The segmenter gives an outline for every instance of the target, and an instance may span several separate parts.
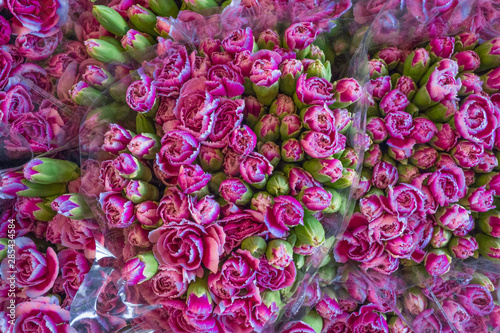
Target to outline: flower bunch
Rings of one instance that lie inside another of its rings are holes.
[[[440,275],[449,271],[452,258],[464,259],[481,255],[495,261],[498,248],[494,233],[495,199],[497,194],[495,185],[498,160],[496,155],[499,112],[497,91],[494,85],[496,67],[500,64],[493,55],[497,39],[477,45],[477,36],[471,33],[431,40],[425,48],[419,48],[407,53],[395,48],[381,49],[369,63],[371,80],[368,85],[371,96],[366,129],[373,142],[365,154],[363,171],[360,186],[365,194],[360,196],[358,211],[352,218],[342,239],[336,245],[335,253],[337,261],[344,262],[350,259],[360,262],[363,268],[391,274],[398,268],[400,262],[422,263],[431,275]],[[465,46],[459,41],[468,40]]]
[[[330,65],[314,42],[319,30],[312,22],[291,24],[281,35],[269,29],[256,34],[249,28],[236,29],[221,39],[208,38],[201,41],[198,50],[192,51],[177,43],[170,43],[167,52],[145,64],[126,89],[126,103],[136,114],[136,128],[117,123],[107,124],[101,146],[93,146],[100,154],[100,176],[91,195],[95,197],[109,229],[122,230],[128,241],[123,252],[122,277],[130,288],[137,285],[149,304],[163,303],[166,312],[180,315],[154,315],[151,319],[160,326],[178,327],[178,332],[216,330],[222,325],[229,331],[261,331],[276,319],[283,299],[290,295],[299,269],[305,265],[306,258],[316,252],[325,242],[324,215],[341,210],[342,198],[338,191],[351,186],[357,164],[357,152],[347,145],[346,133],[352,122],[349,107],[361,97],[361,87],[355,79],[343,78],[331,83]],[[93,114],[86,124],[96,124]]]
[[[80,169],[74,162],[48,158],[35,158],[25,165],[22,171],[9,171],[2,174],[0,180],[0,196],[3,210],[1,217],[0,240],[1,302],[6,305],[2,310],[2,319],[0,323],[3,332],[28,331],[34,322],[47,327],[53,325],[65,330],[69,330],[69,309],[78,290],[90,268],[90,262],[95,256],[95,240],[102,241],[96,221],[92,219],[90,210],[83,199],[78,193],[80,185]]]

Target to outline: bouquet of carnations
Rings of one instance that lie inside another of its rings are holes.
[[[0,222],[0,301],[4,306],[0,314],[0,331],[5,332],[28,332],[34,324],[45,327],[55,327],[64,332],[70,332],[69,320],[71,304],[95,257],[95,241],[101,240],[98,223],[92,219],[90,209],[79,194],[81,179],[78,165],[68,160],[42,157],[33,159],[19,171],[9,171],[2,174],[0,192],[1,213]],[[69,151],[64,151],[63,155],[66,159],[79,157]]]
[[[237,6],[228,6],[221,14],[188,22],[167,19],[171,39],[159,39],[154,58],[148,47],[140,47],[138,41],[149,39],[143,32],[128,30],[122,39],[132,63],[144,59],[141,67],[100,95],[88,94],[88,88],[72,90],[81,101],[93,101],[94,105],[81,129],[82,168],[90,181],[82,185],[82,190],[101,225],[105,239],[99,260],[89,274],[89,288],[81,288],[82,296],[73,303],[74,326],[90,327],[88,313],[93,313],[92,326],[119,319],[133,327],[150,327],[173,332],[271,331],[279,316],[284,323],[294,317],[303,300],[308,282],[321,266],[327,265],[332,257],[328,253],[344,217],[349,211],[350,186],[356,177],[361,146],[366,138],[359,134],[360,119],[353,114],[354,104],[362,95],[361,85],[353,78],[332,79],[330,63],[314,41],[321,32],[329,28],[331,17],[298,16],[294,21],[262,22]]]

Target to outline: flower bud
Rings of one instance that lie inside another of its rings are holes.
[[[401,92],[407,96],[408,100],[412,100],[417,90],[417,86],[415,82],[414,82],[412,78],[406,76],[402,76],[396,81],[395,88],[395,89],[399,89]]]
[[[98,90],[90,86],[84,81],[80,81],[74,85],[69,92],[71,99],[77,104],[83,106],[92,106],[95,102],[99,103],[102,93]]]
[[[160,142],[160,137],[154,134],[147,133],[143,133],[135,136],[131,140],[127,146],[129,150],[135,157],[143,159],[154,159],[159,151],[161,147]]]
[[[483,71],[491,69],[500,66],[500,38],[494,38],[494,39],[484,42],[473,50],[477,53],[481,60],[481,64],[478,71]]]
[[[177,17],[178,12],[179,14],[179,9],[175,1],[171,0],[150,0],[148,1],[149,7],[153,12],[159,16],[166,17]]]
[[[127,34],[122,37],[121,42],[122,47],[137,61],[140,62],[146,57],[148,50],[152,45],[149,35],[145,34],[131,28],[127,33]]]
[[[441,248],[446,246],[452,237],[452,232],[439,226],[435,226],[433,229],[433,232],[430,244],[433,248]]]
[[[116,62],[125,63],[127,60],[127,55],[124,50],[121,46],[106,40],[100,39],[87,39],[84,43],[86,47],[89,56],[97,60],[105,63]]]
[[[383,76],[387,76],[388,74],[387,66],[384,60],[380,59],[370,59],[368,63],[370,79],[373,80]]]
[[[428,273],[433,276],[438,276],[442,275],[446,273],[450,270],[452,258],[449,254],[448,250],[444,249],[431,249],[426,255],[424,261],[425,268]]]
[[[326,56],[322,49],[318,46],[313,44],[313,45],[310,46],[310,50],[306,57],[306,58],[314,60],[319,60],[324,63],[326,60]]]
[[[339,211],[342,205],[343,201],[342,202],[342,197],[337,191],[337,190],[330,188],[328,188],[324,189],[328,192],[331,197],[331,199],[327,208],[323,209],[323,213],[335,213]]]
[[[374,100],[379,101],[390,91],[392,90],[391,76],[381,76],[376,79],[369,82],[368,91],[370,91]]]
[[[358,157],[356,152],[353,148],[349,147],[346,147],[339,159],[341,161],[344,168],[348,168],[355,169],[357,166],[358,161]]]
[[[352,169],[346,168],[345,167],[342,171],[342,177],[333,183],[325,183],[325,185],[334,189],[339,190],[346,188],[352,185],[353,180],[356,175],[356,171]]]
[[[87,204],[83,197],[79,194],[75,193],[68,193],[60,196],[53,200],[51,204],[52,209],[58,213],[71,219],[80,220],[87,218],[92,215],[91,209]]]
[[[363,166],[369,168],[373,168],[377,163],[381,161],[382,157],[382,152],[379,145],[377,144],[372,144],[366,152],[365,151],[363,162]]]
[[[303,205],[307,209],[311,211],[322,211],[330,206],[332,199],[332,194],[324,189],[320,187],[305,187],[301,189],[301,190],[297,198]]]
[[[298,240],[302,243],[306,245],[310,245],[316,247],[320,246],[324,242],[325,238],[325,231],[321,223],[314,217],[312,215],[306,214],[304,218],[304,225],[297,225],[294,229]]]
[[[76,179],[80,176],[80,168],[74,163],[69,161],[49,158],[40,157],[33,159],[26,164],[23,169],[23,175],[28,181],[39,184],[43,184],[66,183]]]
[[[325,183],[329,182],[334,183],[342,177],[342,171],[343,169],[342,162],[336,159],[312,159],[304,162],[303,165],[304,169],[310,173],[318,182]]]
[[[413,155],[414,146],[416,142],[414,139],[409,139],[403,140],[395,138],[391,138],[387,141],[388,149],[388,155],[397,161],[402,162],[404,161]]]
[[[304,66],[300,60],[293,59],[289,59],[282,62],[280,66],[281,73],[280,84],[280,92],[289,96],[293,96],[296,90],[296,84],[298,79],[304,71]]]
[[[500,210],[493,209],[488,211],[480,213],[478,218],[476,221],[478,225],[482,232],[490,236],[500,238]]]
[[[486,212],[492,209],[495,209],[494,200],[493,196],[496,194],[495,190],[487,190],[485,186],[477,188],[469,188],[467,195],[459,201],[465,207],[469,209],[474,212]]]
[[[266,253],[266,257],[269,263],[273,266],[279,269],[283,269],[293,262],[293,249],[291,245],[286,241],[280,239],[276,239],[269,242],[267,246]]]
[[[377,52],[374,58],[378,58],[384,60],[384,61],[387,65],[388,70],[390,71],[395,69],[398,65],[400,61],[401,55],[401,50],[400,50],[396,47],[386,47]]]
[[[294,103],[292,98],[290,96],[282,94],[278,94],[277,98],[274,101],[271,105],[269,111],[270,114],[274,114],[275,115],[281,120],[286,116],[292,114],[296,114],[297,109]]]
[[[280,137],[280,122],[279,118],[271,114],[267,114],[260,119],[254,127],[254,131],[259,141],[265,141],[263,142],[272,141],[277,141]]]
[[[253,128],[257,123],[262,116],[264,115],[265,111],[264,105],[257,100],[254,96],[248,96],[244,98],[245,102],[245,107],[243,112],[245,121],[249,126]]]
[[[479,164],[473,167],[474,172],[479,173],[487,173],[491,172],[497,168],[499,164],[498,165],[498,160],[494,153],[492,151],[486,150],[485,150],[483,155]]]
[[[122,275],[123,279],[127,281],[127,285],[133,285],[140,284],[150,279],[157,273],[159,265],[152,251],[140,254],[133,258],[128,260],[125,264],[122,271]]]
[[[474,255],[478,248],[477,240],[471,236],[466,236],[464,237],[454,237],[449,241],[448,247],[452,256],[457,258],[464,259],[474,256]]]
[[[103,90],[107,89],[110,85],[114,83],[114,77],[106,70],[101,67],[94,65],[88,65],[82,75],[83,80],[92,87],[102,91]]]
[[[472,279],[469,284],[475,284],[480,285],[484,287],[489,291],[491,292],[495,291],[496,288],[492,281],[485,275],[478,272],[474,272],[472,275]],[[476,244],[477,246],[477,241]]]
[[[457,143],[458,135],[449,124],[445,123],[446,124],[436,124],[437,133],[436,133],[429,142],[430,146],[435,149],[441,151],[450,151]]]
[[[229,176],[222,171],[220,171],[213,174],[212,173],[212,177],[208,185],[210,192],[218,195],[221,182],[229,177]]]
[[[279,36],[276,31],[269,29],[267,29],[260,33],[260,34],[257,40],[257,44],[259,48],[260,49],[274,50],[275,46],[281,47],[281,41]]]
[[[321,60],[314,60],[314,61],[310,63],[307,67],[306,73],[308,78],[315,77],[323,78],[329,81],[331,80],[332,73],[330,61],[326,61],[324,64]]]
[[[271,164],[274,167],[276,167],[280,161],[280,146],[273,142],[267,142],[262,144],[258,150],[258,152],[264,156]]]
[[[429,52],[430,57],[432,62],[445,58],[450,58],[454,52],[455,42],[454,37],[439,37],[431,39],[431,40],[426,48]]]
[[[404,293],[403,299],[403,303],[406,310],[411,314],[415,316],[419,314],[427,308],[427,299],[418,287],[413,287]]]
[[[26,197],[42,197],[42,198],[46,197],[57,196],[62,194],[66,192],[66,183],[58,183],[46,185],[47,184],[39,184],[30,182],[25,179],[21,179],[19,187],[23,189],[18,190],[16,194],[17,196]]]
[[[133,180],[128,183],[125,189],[125,196],[134,203],[139,203],[150,200],[155,201],[159,199],[159,192],[157,188],[153,185],[152,185],[147,182],[139,180]]]
[[[94,5],[92,11],[94,16],[100,24],[100,25],[113,34],[119,36],[124,36],[129,29],[128,25],[124,19],[117,11],[110,7],[102,5]]]
[[[361,86],[359,84],[355,79],[351,78],[344,78],[337,81],[333,84],[333,88],[335,100],[335,102],[329,107],[333,109],[340,108],[344,108],[359,100],[361,96],[362,92]]]
[[[248,237],[243,240],[241,244],[241,249],[249,251],[253,257],[258,258],[262,257],[263,254],[266,253],[268,246],[266,242],[262,237],[256,236],[251,236],[253,237]]]
[[[119,175],[127,179],[143,180],[149,182],[152,178],[152,174],[150,168],[142,163],[135,157],[130,154],[123,153],[113,160],[113,166],[117,171]]]
[[[298,115],[292,114],[294,115],[289,115],[285,116],[281,122],[280,129],[280,134],[282,141],[294,138],[296,138],[300,135],[302,128],[302,123],[300,118]]]
[[[252,199],[253,193],[249,185],[242,180],[237,178],[229,178],[222,181],[219,188],[219,192],[222,197],[227,201],[241,206],[245,205]]]
[[[156,36],[155,28],[157,19],[155,14],[150,10],[140,5],[132,5],[127,12],[129,18],[133,26],[138,30],[142,32],[147,33],[153,36]]]
[[[270,178],[267,183],[266,188],[268,193],[275,197],[277,197],[283,195],[288,195],[290,191],[289,183],[287,177],[283,175],[277,174],[273,174]]]
[[[428,169],[434,166],[438,156],[438,152],[435,149],[425,145],[416,145],[413,154],[409,159],[410,163],[416,166],[421,169]]]
[[[422,48],[420,48],[413,51],[406,57],[403,70],[403,75],[411,77],[415,82],[418,82],[422,76],[428,69],[431,61],[428,51]]]
[[[15,208],[23,218],[29,218],[34,220],[45,221],[51,221],[57,213],[51,208],[51,201],[47,199],[39,198],[34,198],[20,197],[16,199]]]
[[[220,149],[214,148],[209,146],[201,145],[200,148],[200,152],[198,156],[201,167],[205,170],[209,172],[216,172],[222,169],[224,159],[224,155]]]
[[[480,65],[480,59],[477,53],[471,50],[464,50],[466,51],[459,52],[454,54],[452,58],[453,60],[457,61],[457,63],[459,67],[459,71],[461,72],[465,72],[474,71],[478,69]]]
[[[500,68],[495,68],[488,72],[482,76],[481,77],[481,81],[483,82],[482,87],[485,92],[489,94],[494,94],[500,92]]]
[[[478,41],[478,35],[473,32],[465,32],[463,33],[455,36],[455,50],[456,52],[460,52],[464,50],[473,50],[476,45]]]
[[[411,184],[415,178],[419,177],[420,173],[418,167],[415,166],[411,164],[405,165],[398,163],[397,166],[398,175],[399,175],[398,179],[398,183],[406,183]]]
[[[500,238],[494,238],[490,236],[484,234],[478,233],[475,237],[478,244],[479,253],[484,257],[489,260],[495,263],[500,263]]]
[[[392,112],[401,111],[405,110],[410,103],[406,95],[402,93],[399,89],[394,89],[385,95],[382,99],[379,104],[380,111],[384,116]]]
[[[297,139],[290,139],[288,140],[287,140],[282,143],[281,152],[281,157],[283,161],[288,162],[298,162],[303,160],[304,156],[304,151],[300,143]]]
[[[384,142],[387,138],[388,136],[388,132],[385,123],[383,119],[379,117],[372,117],[368,119],[367,118],[367,123],[366,128],[367,134],[370,136],[374,143],[380,143]]]
[[[153,201],[145,201],[140,203],[135,206],[135,214],[137,219],[142,226],[146,229],[151,229],[159,226],[160,222],[160,217],[158,213],[158,203]]]

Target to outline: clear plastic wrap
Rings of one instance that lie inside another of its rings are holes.
[[[109,124],[114,123],[133,131],[136,127],[136,113],[123,103],[124,89],[142,73],[148,73],[154,65],[156,58],[161,59],[174,49],[169,41],[161,40],[158,45],[145,51],[140,59],[145,59],[140,70],[125,77],[105,91],[86,116],[80,131],[80,143],[83,178],[81,192],[93,210],[104,235],[104,243],[97,243],[98,253],[94,265],[73,303],[71,313],[71,325],[76,328],[100,325],[103,331],[116,329],[115,325],[125,325],[131,332],[140,329],[149,329],[168,332],[168,318],[164,317],[164,307],[168,306],[171,312],[179,305],[157,300],[148,289],[147,283],[129,287],[120,276],[125,261],[135,256],[138,250],[130,242],[130,235],[126,229],[109,228],[98,200],[99,193],[104,192],[99,176],[102,163],[115,157],[101,149]],[[327,30],[343,23],[338,17],[350,4],[345,1],[326,1],[312,7],[300,2],[283,3],[273,2],[256,3],[247,7],[234,2],[220,13],[205,17],[193,13],[194,19],[187,19],[181,15],[175,20],[170,20],[170,35],[175,41],[194,50],[205,36],[220,37],[237,28],[250,27],[256,37],[263,29],[274,28],[281,33],[290,23],[313,20]],[[274,324],[261,329],[266,332],[280,332],[286,323],[297,320],[305,314],[304,309],[313,306],[319,299],[312,296],[318,285],[318,271],[331,261],[330,251],[336,236],[341,234],[354,208],[352,197],[358,189],[358,177],[354,176],[353,185],[339,191],[342,201],[341,209],[336,213],[325,216],[322,221],[326,234],[324,244],[307,257],[301,269],[297,269],[297,276],[294,284],[282,299],[284,305],[279,317]],[[364,113],[367,101],[361,100],[348,108],[353,119],[346,133],[347,145],[353,148],[358,162],[362,159],[366,142],[364,131]],[[361,85],[365,84],[364,62],[356,61],[364,52],[349,44],[349,51],[358,50],[351,65],[342,61],[332,63],[337,76],[330,81],[344,77],[351,77],[358,80]],[[114,291],[108,294],[116,298],[108,305],[113,311],[104,311],[98,300],[106,302],[104,289],[108,286]],[[317,44],[329,47],[336,35],[332,33],[329,37],[318,37]],[[354,174],[360,175],[361,163],[356,163]],[[115,307],[115,302],[126,305]],[[99,102],[114,100],[109,104]],[[138,62],[131,61],[131,68]]]

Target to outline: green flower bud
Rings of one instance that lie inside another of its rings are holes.
[[[315,60],[313,63],[309,64],[307,70],[306,69],[307,77],[307,78],[316,77],[323,78],[329,81],[331,80],[332,73],[331,69],[331,65],[329,61],[327,61],[324,63],[320,60]]]
[[[487,288],[489,292],[493,292],[496,288],[495,284],[485,275],[481,273],[477,272],[476,272],[472,274],[472,279],[469,284],[476,284],[481,285]]]
[[[489,173],[478,175],[476,177],[475,183],[472,185],[475,187],[479,187],[487,185],[490,183],[493,177],[499,174],[499,172],[491,172]]]
[[[128,285],[133,285],[140,284],[152,278],[158,271],[159,265],[152,251],[140,254],[133,258],[128,260],[125,265],[122,271],[122,276],[124,280],[126,280]]]
[[[148,33],[152,36],[158,36],[155,30],[156,24],[157,19],[155,14],[150,10],[140,5],[132,5],[128,10],[128,15],[131,22],[136,29],[142,32]]]
[[[479,252],[482,256],[491,261],[495,263],[500,263],[500,238],[494,238],[490,236],[480,233],[475,236],[479,246]]]
[[[99,61],[106,63],[115,62],[124,63],[127,61],[128,57],[125,51],[121,45],[112,42],[103,38],[99,39],[87,39],[84,43],[86,47],[89,56]]]
[[[31,182],[39,184],[45,184],[66,183],[77,179],[80,175],[80,170],[77,164],[69,161],[49,158],[40,157],[33,159],[25,165],[23,172],[25,178]]]
[[[39,198],[42,200],[34,205],[39,209],[37,209],[33,208],[33,213],[32,213],[36,220],[43,221],[47,222],[52,220],[55,216],[58,213],[51,208],[51,204],[52,200],[45,199]]]
[[[316,181],[323,183],[331,183],[336,180],[337,180],[339,176],[343,169],[341,161],[331,158],[333,159],[314,159],[308,160],[303,163],[303,168],[307,171],[313,176]]]
[[[474,51],[478,54],[481,60],[480,66],[478,71],[483,71],[491,69],[500,66],[500,55],[498,51],[498,38],[497,38],[487,41],[476,47]]]
[[[265,142],[270,141],[276,142],[275,141],[279,140],[280,134],[280,122],[279,118],[272,114],[268,114],[261,118],[257,123],[253,129],[259,141]]]
[[[482,232],[488,235],[496,238],[500,237],[500,210],[492,209],[486,212],[481,212],[476,220],[476,222]]]
[[[281,121],[285,116],[297,113],[297,108],[293,101],[293,100],[289,95],[279,94],[275,100],[274,100],[269,109],[269,113],[277,116]]]
[[[311,51],[307,54],[306,58],[314,60],[318,60],[324,63],[326,61],[326,57],[324,52],[323,51],[319,46],[312,44],[310,50]],[[326,46],[326,44],[324,48],[326,49],[330,46]],[[319,42],[321,41],[317,40],[318,43],[321,43]]]
[[[92,212],[90,208],[86,202],[83,196],[77,193],[67,193],[58,197],[52,201],[51,206],[54,211],[71,219],[80,220],[91,217],[92,216]]]
[[[291,245],[286,241],[279,239],[275,239],[270,241],[267,247],[266,252],[266,257],[269,263],[273,266],[279,269],[285,268],[291,263],[293,263],[293,249]]]
[[[409,164],[405,165],[397,163],[397,167],[398,173],[399,174],[398,183],[406,183],[411,184],[412,180],[414,179],[420,175],[419,169],[415,165]]]
[[[452,237],[452,232],[438,225],[433,228],[433,232],[430,244],[433,248],[440,248],[444,247],[448,244]]]
[[[254,194],[251,200],[250,208],[253,210],[258,211],[264,214],[266,213],[268,208],[272,207],[274,203],[274,197],[270,194],[267,192],[262,191]]]
[[[21,179],[21,183],[27,188],[16,193],[16,195],[24,197],[48,197],[60,195],[66,192],[66,183],[62,183],[50,184],[49,185],[33,183],[25,179]]]
[[[245,238],[241,244],[241,249],[246,250],[247,250],[251,253],[253,257],[258,258],[260,258],[265,252],[266,254],[267,245],[266,241],[261,237],[257,236],[251,236],[253,237],[249,237]]]
[[[325,185],[334,189],[338,190],[346,188],[351,186],[354,178],[356,174],[355,170],[347,168],[346,168],[342,170],[342,177],[335,182],[333,183],[325,183]]]
[[[129,27],[127,23],[119,13],[115,10],[107,6],[101,5],[94,5],[92,11],[94,16],[100,24],[102,26],[107,30],[113,34],[119,36],[124,36],[129,29]]]
[[[135,204],[140,203],[146,201],[157,201],[159,198],[159,192],[157,187],[145,181],[139,180],[131,180],[125,189],[125,196]]]
[[[282,175],[272,175],[267,183],[266,189],[272,196],[277,197],[283,195],[287,195],[290,193],[290,189],[288,179],[286,176]]]
[[[315,310],[311,310],[303,319],[302,321],[312,327],[316,333],[321,333],[321,332],[323,328],[323,319]]]
[[[272,104],[272,103],[276,98],[278,94],[279,90],[279,80],[269,87],[261,86],[259,86],[254,83],[252,83],[252,87],[254,91],[256,94],[258,101],[264,105],[268,106]]]
[[[339,159],[341,161],[344,168],[348,168],[355,169],[357,166],[358,161],[358,157],[356,152],[354,148],[350,147],[346,147]]]
[[[69,92],[71,99],[77,104],[82,106],[103,105],[104,98],[102,92],[92,87],[83,81],[79,81],[74,85]]]
[[[430,63],[430,57],[428,51],[422,48],[415,50],[406,57],[404,64],[403,71],[403,75],[411,77],[415,82],[419,82],[420,79],[424,73],[428,70]]]
[[[298,240],[304,244],[309,245],[316,247],[320,246],[324,242],[325,238],[325,231],[321,223],[313,216],[307,213],[304,219],[304,225],[297,225],[294,229],[297,236]]]
[[[179,13],[179,9],[176,3],[172,0],[149,0],[149,7],[153,12],[159,16],[166,17],[177,17],[178,13]]]
[[[288,162],[299,162],[303,160],[305,155],[304,150],[303,150],[299,140],[294,138],[282,142],[281,153],[281,157],[283,161]]]
[[[325,188],[325,190],[331,194],[332,198],[329,207],[323,210],[323,213],[335,213],[339,211],[342,205],[343,199],[342,201],[342,197],[336,190],[332,188]]]

